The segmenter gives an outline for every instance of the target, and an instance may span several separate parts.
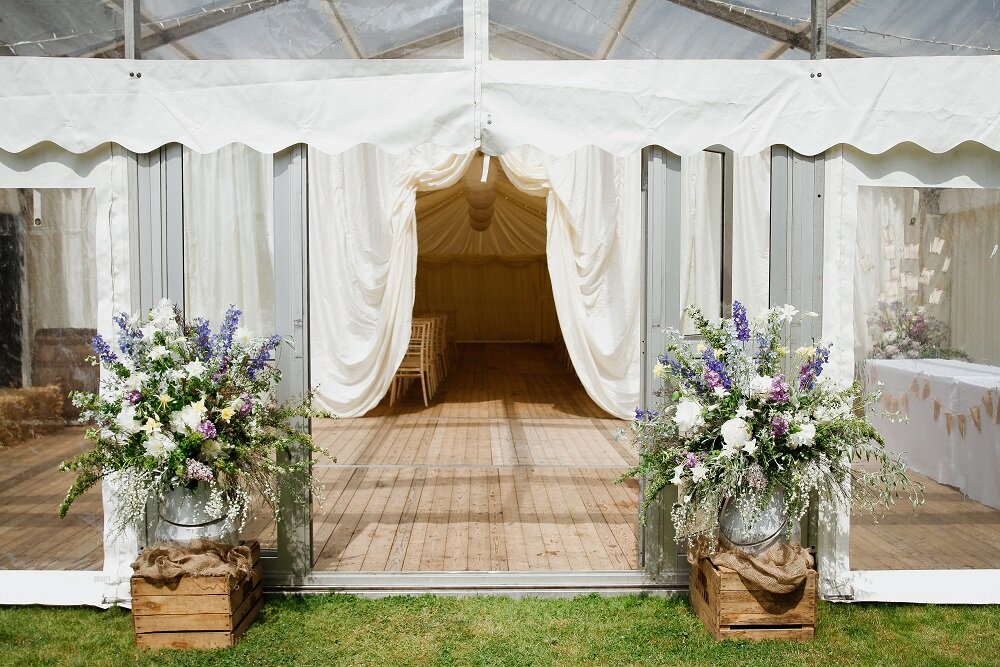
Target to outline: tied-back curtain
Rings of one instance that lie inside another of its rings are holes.
[[[188,317],[205,317],[217,328],[231,303],[244,311],[241,325],[254,335],[268,336],[274,333],[275,323],[273,260],[273,158],[241,144],[232,144],[212,153],[200,154],[189,149],[184,150],[183,160],[185,187],[184,207],[185,229],[185,309]]]
[[[340,416],[359,416],[373,408],[387,391],[409,341],[417,264],[416,191],[449,187],[463,175],[473,155],[456,155],[427,145],[396,157],[369,145],[360,145],[333,156],[311,148],[309,155],[311,374],[319,405]]]
[[[622,418],[631,414],[639,400],[639,339],[642,264],[640,202],[640,164],[638,156],[619,158],[592,146],[561,157],[550,157],[531,147],[522,147],[500,156],[509,179],[522,191],[547,198],[547,259],[559,325],[574,368],[588,394],[603,409]]]

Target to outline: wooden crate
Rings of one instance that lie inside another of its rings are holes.
[[[131,580],[132,602],[132,617],[137,647],[144,648],[206,649],[233,646],[257,617],[262,604],[262,570],[259,542],[252,541],[245,544],[251,548],[253,568],[249,576],[237,581],[223,576],[186,576],[171,584],[157,585],[135,576]]]
[[[709,559],[702,559],[692,566],[690,585],[690,601],[696,613],[716,639],[763,640],[767,639],[807,641],[815,637],[817,586],[815,570],[809,570],[805,583],[798,590],[787,594],[777,594],[762,590],[743,581],[735,571],[715,566]]]

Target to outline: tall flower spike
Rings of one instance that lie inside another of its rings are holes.
[[[740,301],[734,301],[733,306],[733,315],[732,319],[734,324],[737,339],[744,343],[750,341],[750,328],[745,307]]]

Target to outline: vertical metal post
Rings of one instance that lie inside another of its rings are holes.
[[[643,295],[641,354],[641,394],[645,410],[654,407],[657,402],[652,372],[658,356],[665,348],[663,329],[680,325],[681,305],[680,301],[681,159],[657,145],[644,149],[642,156],[643,219],[642,230],[642,245],[645,249]],[[679,561],[670,514],[670,509],[676,500],[676,487],[668,486],[647,509],[646,522],[640,528],[640,564],[651,577],[661,579],[677,575],[685,569]],[[644,494],[644,484],[640,484],[640,495]]]
[[[278,392],[279,401],[304,395],[310,388],[309,368],[308,309],[307,148],[300,144],[274,155],[274,236],[275,318],[277,333],[294,341],[294,349],[283,348],[276,362],[283,376]],[[283,489],[280,501],[281,519],[278,523],[278,549],[277,570],[299,580],[308,574],[312,565],[312,537],[310,480],[308,470],[289,482],[296,490]],[[279,462],[296,462],[310,456],[309,452],[295,450],[279,454]],[[300,420],[295,426],[306,432],[310,427],[309,420]]]
[[[791,349],[822,338],[824,237],[824,159],[822,155],[810,157],[800,155],[783,146],[774,146],[772,152],[770,274],[769,302],[771,306],[792,304],[801,311],[812,311],[821,315],[816,318],[804,318],[801,325],[788,331]],[[805,546],[815,546],[817,513],[814,503],[803,521],[801,541]],[[791,367],[785,372],[794,372]]]
[[[141,23],[140,18],[141,14],[140,5],[140,0],[124,0],[123,8],[124,28],[124,58],[129,59],[141,59],[140,43],[141,37]]]
[[[811,32],[810,57],[814,60],[827,58],[827,40],[828,18],[829,14],[828,7],[828,0],[811,0]]]

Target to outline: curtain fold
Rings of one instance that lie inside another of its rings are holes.
[[[416,191],[445,188],[456,182],[467,168],[473,154],[456,155],[431,147],[421,147],[397,157],[364,144],[334,156],[309,148],[310,259],[311,371],[319,405],[340,416],[360,416],[375,406],[386,392],[408,344],[414,299],[417,262]]]
[[[531,147],[521,147],[499,157],[511,182],[523,192],[547,198],[547,225],[546,252],[559,326],[575,370],[588,394],[601,408],[619,417],[630,415],[639,401],[639,333],[642,271],[641,262],[640,163],[638,155],[621,159],[592,146],[561,157],[550,157]]]

